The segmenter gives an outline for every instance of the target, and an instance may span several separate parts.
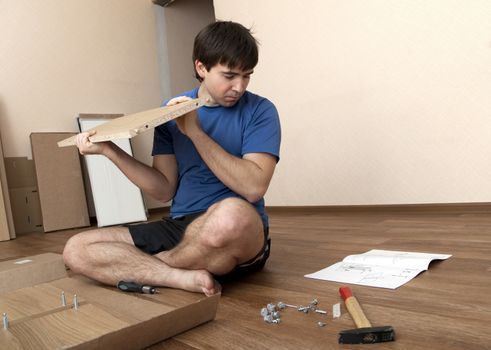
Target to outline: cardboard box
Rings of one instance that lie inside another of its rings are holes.
[[[74,147],[66,148],[58,148],[57,142],[76,133],[31,133],[31,143],[41,207],[44,232],[81,227],[85,227],[90,225],[78,149]]]
[[[36,178],[36,174],[33,160],[26,157],[6,157],[4,158],[7,180],[9,189],[15,188],[32,187],[37,187]]]
[[[4,161],[3,151],[2,144],[0,138],[0,241],[8,240],[15,237],[14,223],[12,214],[10,201],[8,189],[7,179]]]
[[[43,231],[41,210],[35,172],[34,161],[24,157],[7,157],[5,160],[5,165],[14,225],[16,234],[23,233]]]
[[[0,331],[0,349],[141,349],[214,319],[220,298],[219,294],[209,297],[199,293],[193,293],[172,289],[160,288],[160,294],[151,295],[121,292],[115,287],[105,286],[79,275],[64,277],[49,281],[53,276],[45,273],[47,259],[51,259],[51,264],[58,268],[63,264],[60,255],[50,253],[48,257],[45,255],[29,257],[22,260],[32,260],[32,263],[23,263],[30,268],[20,269],[13,261],[0,263],[1,273],[9,275],[16,274],[20,280],[27,281],[34,273],[49,279],[44,283],[34,282],[29,286],[0,293],[0,306],[9,319],[9,329]],[[61,291],[65,294],[66,306],[61,305]],[[73,300],[76,293],[78,301],[78,309],[74,309]]]
[[[22,187],[9,190],[10,197],[15,230],[16,234],[34,232],[43,232],[42,217],[38,192],[37,187]]]

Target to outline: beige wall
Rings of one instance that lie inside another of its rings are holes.
[[[2,0],[0,5],[0,130],[6,157],[31,156],[29,136],[30,132],[55,131],[78,131],[75,117],[80,113],[131,113],[157,107],[183,85],[188,89],[196,85],[192,70],[191,57],[192,39],[200,28],[214,19],[212,0],[179,0],[166,9],[152,4],[151,0],[46,0],[40,1],[18,0]],[[153,137],[151,132],[133,139],[135,157],[151,165],[151,148]],[[147,204],[152,208],[163,204],[146,197]]]
[[[463,1],[431,0],[426,1],[358,0],[337,1],[311,0],[306,2],[287,0],[214,0],[216,19],[234,20],[252,27],[261,43],[259,64],[251,81],[250,90],[268,97],[279,107],[283,129],[282,157],[267,197],[268,205],[346,205],[369,204],[481,202],[491,202],[491,2],[486,0]]]
[[[200,84],[194,76],[194,66],[192,60],[192,55],[194,39],[200,30],[207,25],[215,20],[212,0],[176,0],[171,5],[164,8],[165,20],[165,30],[167,37],[168,58],[171,96],[173,96],[196,87]]]
[[[154,11],[161,8],[148,1],[134,0],[96,0],[76,1],[46,0],[40,1],[18,0],[0,0],[0,36],[1,40],[0,71],[0,129],[6,157],[23,156],[31,157],[29,136],[30,132],[55,131],[78,131],[75,117],[80,113],[131,113],[160,106],[160,95],[156,24]],[[134,153],[138,159],[151,163],[149,149],[153,135],[147,134],[134,141]]]
[[[50,0],[39,1],[17,0],[5,0],[0,2],[0,30],[2,50],[0,57],[0,124],[6,156],[30,156],[29,134],[33,131],[77,131],[75,116],[79,113],[130,113],[159,106],[160,94],[157,58],[155,20],[152,3],[148,1],[132,0],[104,0],[70,1]]]

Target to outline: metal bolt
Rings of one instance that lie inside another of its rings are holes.
[[[278,318],[273,320],[272,319],[272,323],[278,324],[282,322],[281,321],[280,318]]]
[[[66,299],[64,291],[62,291],[61,294],[61,302],[62,306],[66,306]]]
[[[3,329],[6,330],[9,328],[9,323],[8,318],[6,313],[3,313]]]
[[[309,307],[301,306],[297,308],[298,311],[303,312],[307,314],[308,313],[310,309]]]
[[[285,309],[287,307],[298,309],[298,306],[290,304],[287,304],[280,301],[277,305],[279,309]]]
[[[278,311],[276,311],[272,313],[273,320],[274,319],[279,319],[280,317],[280,312]]]
[[[268,311],[272,312],[276,311],[276,305],[272,303],[268,303],[266,307]]]
[[[263,317],[264,321],[268,323],[272,323],[274,321],[272,316],[273,315],[269,314],[267,315],[266,315]]]
[[[320,322],[317,322],[317,323],[319,327],[323,327],[326,326],[326,323],[322,322],[318,321]]]
[[[313,305],[318,305],[318,300],[317,299],[313,299],[310,304]]]
[[[320,314],[327,315],[327,311],[322,310],[318,309],[316,309],[315,312]]]
[[[269,314],[269,312],[267,308],[263,307],[260,312],[261,316],[263,316],[263,317]]]
[[[73,298],[73,303],[75,311],[76,310],[78,310],[78,299],[76,293]]]

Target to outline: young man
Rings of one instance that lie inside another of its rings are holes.
[[[258,59],[257,43],[248,30],[239,24],[231,22],[216,22],[204,28],[195,39],[193,57],[196,77],[201,83],[199,87],[169,101],[168,106],[196,97],[208,96],[210,104],[155,129],[152,167],[143,164],[128,155],[111,142],[91,144],[88,132],[77,135],[77,144],[81,154],[102,154],[114,162],[131,181],[154,198],[164,201],[172,200],[171,217],[154,222],[124,227],[113,227],[82,232],[71,238],[66,244],[63,255],[66,263],[72,270],[112,286],[121,280],[132,281],[147,285],[173,287],[212,295],[221,289],[215,279],[239,276],[262,268],[269,255],[268,219],[264,211],[264,196],[279,158],[280,126],[277,111],[271,102],[245,90]]]

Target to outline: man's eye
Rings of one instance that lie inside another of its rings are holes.
[[[230,80],[234,78],[234,75],[225,75],[225,78]]]

